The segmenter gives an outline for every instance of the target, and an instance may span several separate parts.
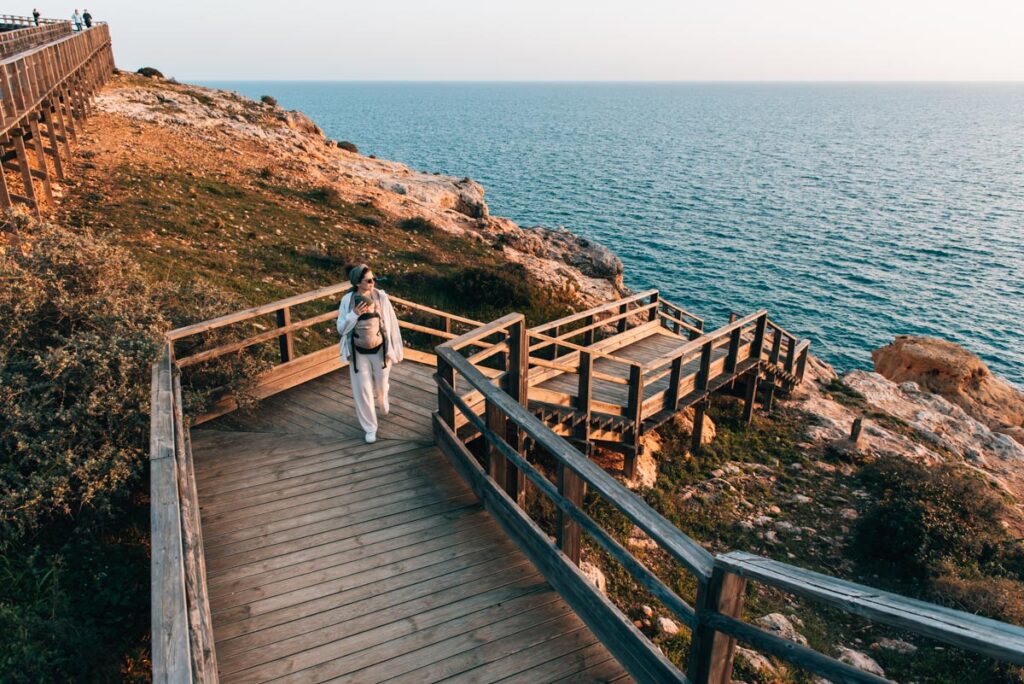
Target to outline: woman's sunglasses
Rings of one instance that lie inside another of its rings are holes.
[[[365,278],[360,282],[368,284],[371,284],[376,282],[376,278]]]

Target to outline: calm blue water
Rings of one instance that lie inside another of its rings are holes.
[[[562,225],[613,248],[625,263],[627,284],[634,288],[660,287],[665,297],[720,325],[731,311],[748,312],[765,306],[783,327],[813,340],[812,350],[841,368],[870,367],[870,351],[900,333],[930,334],[958,341],[983,357],[995,371],[1021,386],[1024,378],[1024,85],[878,84],[561,84],[265,83],[216,83],[254,97],[272,93],[284,106],[306,111],[334,138],[354,141],[363,153],[402,161],[418,169],[474,178],[485,186],[492,211],[526,225]]]

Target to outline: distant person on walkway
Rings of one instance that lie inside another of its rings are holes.
[[[72,16],[72,20],[75,26],[76,31],[82,31],[82,19],[77,9],[75,9]]]
[[[404,353],[398,320],[393,307],[385,292],[375,287],[376,280],[368,265],[361,264],[349,270],[349,279],[353,287],[340,301],[337,329],[341,337],[340,354],[342,362],[349,362],[350,376],[357,417],[368,444],[375,442],[378,425],[374,399],[384,417],[389,414],[389,381],[390,365],[403,361]]]
[[[39,26],[40,20],[40,12],[35,7],[32,12],[33,19],[36,26]]]
[[[86,8],[83,13],[82,18],[84,22],[86,28],[92,28],[92,16]]]

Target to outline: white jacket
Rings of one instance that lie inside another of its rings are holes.
[[[384,291],[375,288],[371,296],[376,305],[381,317],[381,324],[387,340],[387,360],[393,363],[400,363],[404,358],[404,351],[398,319],[392,304]],[[351,336],[356,324],[358,317],[351,304],[353,295],[352,290],[343,296],[339,308],[339,313],[337,321],[337,329],[341,338],[340,343],[340,355],[342,362],[347,362],[352,352]]]

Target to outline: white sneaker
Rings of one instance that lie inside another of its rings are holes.
[[[367,444],[376,442],[376,432],[367,432],[365,435],[365,441]]]

